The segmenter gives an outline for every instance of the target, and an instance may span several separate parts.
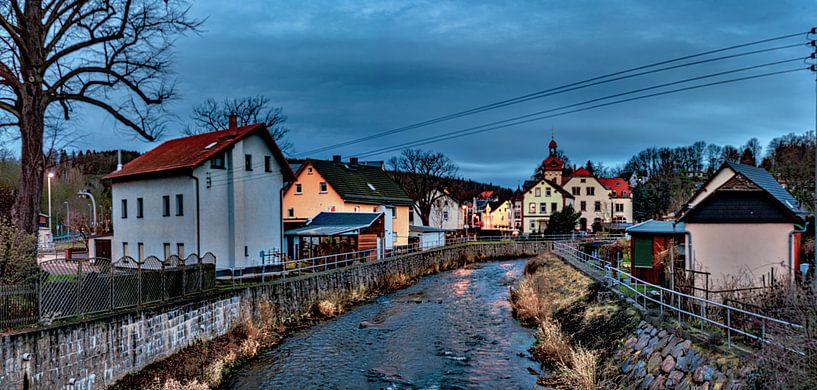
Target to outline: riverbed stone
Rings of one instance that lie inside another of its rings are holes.
[[[669,373],[674,369],[675,365],[675,359],[671,356],[666,356],[661,365],[661,370],[665,373]]]
[[[686,372],[693,372],[701,365],[703,358],[699,352],[694,349],[690,349],[677,360],[676,368],[677,368]]]
[[[652,337],[648,343],[642,350],[642,354],[645,356],[649,356],[654,351],[659,339],[656,337]]]
[[[706,382],[712,379],[712,376],[715,370],[713,366],[705,365],[694,370],[693,376],[693,380],[698,383]]]
[[[661,366],[662,358],[660,353],[658,352],[654,352],[650,357],[647,363],[647,370],[650,372],[654,372]]]
[[[666,386],[672,388],[678,385],[684,377],[685,373],[681,371],[677,370],[672,370],[667,377]]]
[[[655,377],[651,374],[647,374],[642,381],[639,386],[639,388],[645,389],[649,388],[650,384],[654,381]]]
[[[359,329],[364,329],[369,327],[369,322],[367,321],[361,321],[359,324]]]
[[[621,367],[621,371],[623,374],[627,374],[632,371],[634,364],[634,358],[631,356],[626,359],[625,361]]]
[[[659,333],[659,339],[655,346],[655,350],[658,351],[662,351],[664,347],[666,347],[668,340],[668,338],[666,337],[661,337]]]
[[[673,335],[670,335],[667,344],[662,351],[662,356],[666,356],[670,354],[670,353],[675,347],[678,343],[679,340]]]
[[[647,372],[646,367],[646,363],[642,360],[638,360],[638,361],[635,365],[633,371],[633,377],[636,379],[640,379],[646,376]]]
[[[650,335],[653,336],[655,336],[658,332],[658,330],[657,329],[653,327],[650,331]]]
[[[639,340],[635,337],[630,337],[624,344],[624,349],[631,349],[638,341]]]
[[[663,375],[658,375],[651,383],[649,387],[649,390],[661,390],[665,388],[666,376],[662,374]]]
[[[634,348],[636,350],[640,350],[644,348],[647,344],[649,342],[650,338],[649,334],[644,334],[640,335],[638,341],[635,345]]]
[[[668,334],[668,332],[667,331],[662,329],[658,334],[659,339],[660,338],[663,338],[667,336]]]

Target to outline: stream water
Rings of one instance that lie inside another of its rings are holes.
[[[482,263],[422,278],[415,285],[361,305],[331,321],[314,326],[290,337],[240,370],[223,387],[229,389],[301,389],[324,388],[355,389],[442,389],[475,388],[530,389],[535,387],[536,377],[529,371],[539,365],[530,360],[527,350],[534,342],[533,331],[522,327],[512,316],[508,298],[508,287],[522,275],[525,260]],[[368,327],[360,328],[362,321],[368,322]]]

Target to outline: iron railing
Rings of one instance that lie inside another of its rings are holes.
[[[585,269],[602,278],[615,292],[631,297],[637,305],[647,310],[656,310],[663,316],[665,311],[677,318],[679,322],[684,322],[694,327],[699,326],[703,332],[705,324],[724,331],[726,337],[727,349],[731,350],[734,336],[739,336],[750,342],[767,343],[785,347],[774,339],[776,334],[789,334],[793,331],[801,334],[803,327],[799,324],[792,323],[703,298],[649,283],[633,276],[627,271],[617,268],[607,261],[582,251],[575,242],[558,242],[553,244],[553,252],[564,259],[580,265],[586,265]],[[803,352],[784,347],[798,353]]]
[[[215,257],[208,253],[201,257],[192,254],[185,259],[173,256],[163,261],[151,256],[142,261],[124,257],[114,262],[104,258],[96,258],[77,260],[58,259],[41,262],[39,274],[26,283],[0,286],[0,329],[41,323],[46,324],[59,319],[105,313],[133,307],[158,304],[195,295],[215,288]]]

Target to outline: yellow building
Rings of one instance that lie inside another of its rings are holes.
[[[523,194],[522,211],[522,232],[525,234],[540,233],[544,232],[551,215],[556,212],[561,210],[567,205],[572,205],[574,197],[559,185],[552,181],[544,179],[539,181],[530,181],[526,182]]]
[[[493,202],[486,205],[486,218],[484,226],[484,229],[507,231],[511,230],[510,222],[511,218],[511,202],[508,200],[498,202]]]
[[[361,164],[355,159],[343,163],[338,155],[330,161],[306,159],[296,171],[296,180],[284,190],[284,223],[290,227],[307,221],[321,212],[344,212],[383,213],[387,216],[385,249],[408,244],[409,228],[409,208],[414,204],[398,184],[391,179],[380,166]]]

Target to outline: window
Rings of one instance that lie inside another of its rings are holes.
[[[547,203],[540,203],[540,208],[539,210],[541,214],[547,214]]]
[[[163,195],[163,201],[162,216],[167,217],[170,215],[170,199],[169,195],[165,195],[164,197]]]
[[[586,205],[586,201],[581,201],[580,204],[580,210],[582,211],[586,211],[587,209]]]
[[[307,174],[310,175],[312,175],[313,171],[313,169],[314,168],[310,167],[307,170]]]
[[[552,202],[551,205],[551,213],[555,213],[557,210],[558,205],[557,204],[556,202]]]
[[[634,266],[638,268],[653,268],[653,243],[652,239],[639,238],[635,238],[633,259],[634,257]]]
[[[536,204],[532,202],[529,205],[529,212],[532,213],[536,213]]]
[[[293,218],[294,216],[294,208],[288,208],[288,216],[289,218]]]
[[[580,195],[581,193],[581,187],[572,187],[571,190],[572,195]]]
[[[549,187],[545,189],[545,196],[547,197],[551,197],[552,193],[552,189]]]
[[[328,187],[326,182],[320,182],[320,193],[327,193],[328,191]]]
[[[251,171],[253,170],[252,163],[252,155],[248,154],[246,154],[245,157],[245,170],[247,171]]]
[[[128,242],[123,242],[122,245],[122,257],[130,256],[129,255],[129,253]]]
[[[139,242],[137,245],[138,253],[138,260],[140,261],[144,261],[145,257],[144,247],[144,243]]]
[[[171,247],[170,243],[165,243],[163,244],[164,254],[164,259],[168,259],[171,255]]]
[[[121,202],[121,218],[125,219],[126,217],[127,219],[127,199],[122,199]]]
[[[244,256],[247,257],[249,256],[249,253],[248,246],[245,245],[244,248]]]
[[[532,221],[530,223],[530,230],[534,230],[535,228],[535,223],[536,222]]]
[[[586,195],[589,196],[594,196],[595,194],[595,188],[593,187],[586,187]]]
[[[210,167],[213,169],[225,169],[225,154],[221,153],[211,158],[210,163]]]
[[[136,214],[136,218],[143,218],[143,198],[137,198],[136,208],[137,206]]]
[[[264,160],[265,172],[272,172],[271,160],[271,156],[264,156]]]
[[[600,212],[601,210],[601,203],[600,201],[596,201],[594,204],[594,211],[596,212]]]
[[[302,194],[302,185],[300,184],[295,184],[295,194],[297,195]]]
[[[624,204],[618,203],[616,204],[615,205],[615,212],[624,212]]]
[[[183,204],[183,194],[176,194],[176,216],[183,216],[184,207]]]
[[[586,183],[586,179],[582,178],[581,180],[580,178],[580,183]]]
[[[444,221],[448,221],[449,219],[449,215],[448,211],[443,211],[443,219]]]
[[[541,189],[537,187],[536,189],[535,187],[534,194],[535,192],[535,197],[540,197],[541,195]]]
[[[183,243],[178,243],[176,244],[177,256],[179,257],[183,259],[184,259],[185,254],[184,245]]]

